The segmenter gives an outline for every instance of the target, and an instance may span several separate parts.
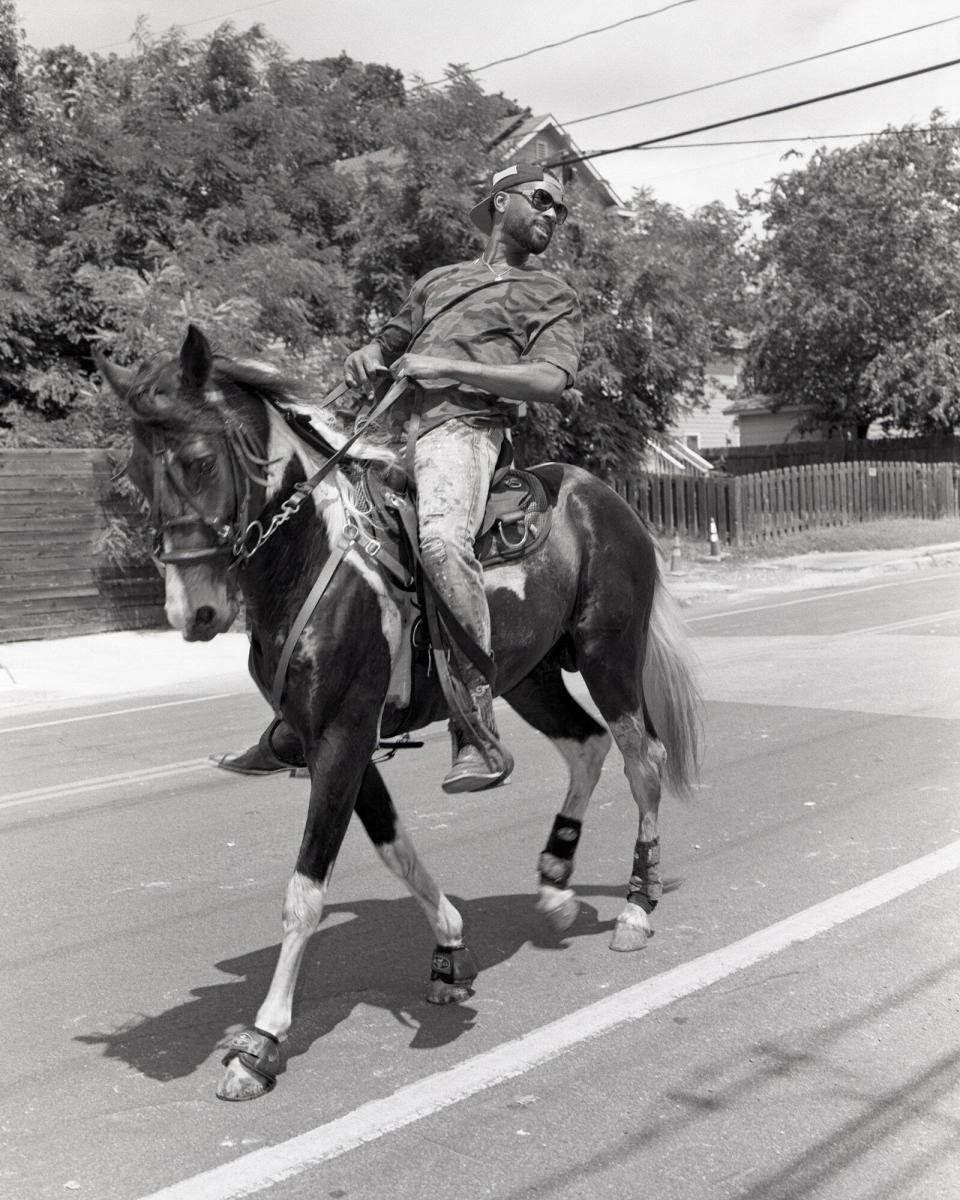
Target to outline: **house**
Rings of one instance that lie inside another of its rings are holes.
[[[742,446],[772,445],[787,442],[826,440],[830,436],[826,430],[820,429],[801,431],[799,425],[802,409],[798,405],[787,404],[777,407],[771,397],[759,394],[745,394],[738,397],[723,410],[735,423],[738,433],[738,440],[732,444]]]
[[[628,209],[609,183],[599,173],[589,160],[564,165],[561,160],[566,157],[576,157],[584,153],[551,114],[533,115],[528,111],[501,120],[498,130],[487,146],[504,162],[516,159],[555,164],[552,169],[562,180],[565,186],[576,185],[601,207],[615,215],[632,219],[633,213]]]
[[[671,430],[672,437],[694,451],[724,448],[740,445],[740,435],[735,416],[730,411],[732,397],[740,384],[742,368],[742,339],[738,339],[738,344],[733,347],[728,355],[715,357],[706,364],[703,399],[696,405],[687,405]]]
[[[544,163],[569,155],[574,157],[583,152],[551,115],[533,116],[529,111],[502,119],[487,147],[503,164],[515,158]],[[618,216],[631,219],[633,215],[610,185],[588,161],[553,168],[555,173],[562,178],[565,186],[577,185],[602,208]],[[362,180],[369,167],[380,168],[389,172],[399,171],[404,165],[403,151],[388,146],[335,162],[333,168],[335,175]],[[485,181],[485,177],[477,180],[478,186]]]

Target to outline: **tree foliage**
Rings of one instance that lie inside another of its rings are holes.
[[[504,118],[522,112],[514,101],[484,92],[471,75],[451,66],[444,88],[406,87],[401,74],[387,65],[355,62],[345,54],[315,62],[294,61],[258,24],[243,32],[226,23],[197,41],[174,29],[155,38],[141,21],[129,57],[85,55],[68,46],[37,52],[17,39],[10,0],[0,0],[0,95],[4,152],[0,159],[0,293],[0,440],[101,444],[116,437],[122,418],[107,397],[98,409],[89,348],[99,342],[121,363],[134,363],[176,344],[188,320],[202,325],[221,351],[273,355],[324,384],[332,382],[346,348],[368,338],[426,269],[478,254],[484,241],[465,217],[500,160],[494,141]],[[580,461],[607,475],[635,460],[649,431],[667,427],[681,400],[700,394],[705,358],[726,336],[742,284],[739,217],[717,206],[691,218],[640,195],[634,222],[611,217],[574,193],[575,216],[558,236],[544,264],[565,275],[582,298],[587,338],[579,387],[560,407],[539,407],[519,432],[524,455]]]
[[[753,207],[762,215],[766,235],[759,247],[761,276],[750,362],[753,384],[780,400],[800,405],[806,426],[827,425],[864,433],[872,420],[911,432],[954,430],[960,422],[960,321],[956,310],[960,284],[960,133],[934,113],[930,130],[891,129],[852,148],[818,151],[804,169],[779,177]]]

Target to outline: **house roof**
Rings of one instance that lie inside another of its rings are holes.
[[[777,404],[775,397],[756,393],[741,395],[734,399],[732,403],[722,410],[724,414],[731,415],[751,414],[756,415],[770,415],[774,413],[792,414],[800,411],[800,407],[795,404]]]
[[[488,144],[490,150],[496,149],[503,160],[520,152],[541,133],[550,128],[574,157],[582,152],[570,136],[551,114],[537,115],[522,113],[502,119],[494,136]],[[405,163],[404,151],[391,147],[386,147],[334,162],[333,167],[334,174],[362,180],[368,167],[372,166],[390,170],[400,169]],[[573,165],[599,193],[605,206],[623,213],[629,213],[618,195],[611,186],[596,170],[588,160]]]
[[[528,113],[519,114],[503,119],[497,132],[490,143],[491,148],[502,147],[512,154],[518,153],[541,133],[549,129],[555,130],[558,136],[575,157],[583,153],[572,137],[550,113],[536,115]],[[605,178],[601,176],[588,159],[575,164],[602,193],[609,207],[625,208],[622,200]]]

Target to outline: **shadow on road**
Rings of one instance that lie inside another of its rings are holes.
[[[410,898],[328,905],[321,928],[311,941],[298,986],[294,1026],[285,1048],[285,1060],[298,1057],[349,1017],[359,1004],[383,1009],[412,1032],[411,1049],[428,1049],[452,1043],[472,1026],[477,1012],[468,1005],[432,1006],[423,999],[434,942],[418,905]],[[226,1042],[235,1030],[251,1022],[266,993],[280,947],[276,943],[215,964],[230,980],[193,990],[190,999],[156,1015],[139,1018],[111,1031],[98,1031],[76,1036],[75,1041],[103,1046],[105,1057],[121,1060],[148,1077],[165,1082],[190,1075],[204,1063],[218,1040]],[[587,886],[577,889],[582,908],[575,924],[558,938],[534,911],[534,897],[529,893],[481,897],[471,900],[449,897],[464,917],[467,941],[479,964],[481,992],[483,971],[512,958],[526,944],[542,950],[562,952],[572,938],[603,935],[613,928],[614,921],[602,921],[584,896],[623,895],[623,887]]]

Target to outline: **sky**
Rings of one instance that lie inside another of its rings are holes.
[[[596,0],[592,4],[538,0],[187,0],[17,0],[20,22],[31,45],[44,48],[69,42],[84,51],[127,53],[137,16],[144,15],[154,34],[179,24],[190,37],[202,37],[227,20],[241,30],[258,21],[297,58],[320,58],[345,52],[356,60],[387,63],[408,77],[436,81],[450,62],[476,67],[622,21],[620,26],[477,72],[485,91],[501,92],[538,114],[550,113],[564,125],[584,152],[667,135],[960,58],[960,0],[725,0]],[[819,143],[835,147],[857,140],[827,139],[830,134],[862,134],[909,123],[925,124],[935,107],[960,121],[960,64],[894,84],[691,137],[688,142],[788,138],[786,142],[625,151],[596,159],[593,164],[625,201],[640,187],[649,187],[657,199],[690,211],[715,200],[734,206],[738,192],[749,194],[805,160]],[[950,23],[667,101],[660,97],[954,17]],[[629,111],[584,121],[594,113],[653,100]]]

